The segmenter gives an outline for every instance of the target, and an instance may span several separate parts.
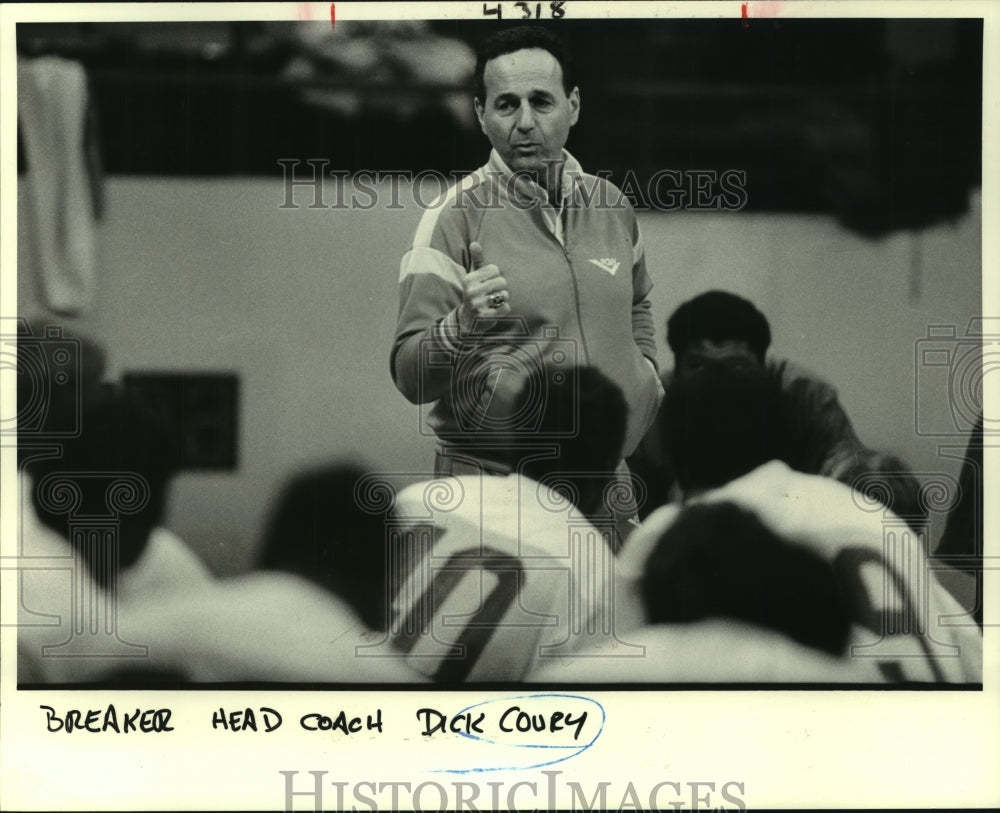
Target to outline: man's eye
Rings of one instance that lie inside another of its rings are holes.
[[[548,110],[552,108],[553,104],[550,100],[537,100],[533,103],[535,107],[540,110]]]
[[[500,112],[508,112],[512,109],[512,105],[509,102],[503,101],[497,103],[496,109]]]

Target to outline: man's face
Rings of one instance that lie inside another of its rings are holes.
[[[563,87],[561,66],[554,56],[544,49],[533,48],[502,55],[487,62],[484,69],[485,100],[475,99],[476,113],[483,131],[506,164],[514,171],[526,171],[539,175],[546,165],[560,160],[570,129],[577,122],[580,104],[578,89],[574,87],[568,96]]]
[[[710,339],[701,339],[691,343],[676,361],[675,376],[685,376],[694,374],[711,367],[743,370],[761,367],[761,363],[745,340],[732,340],[714,341]]]

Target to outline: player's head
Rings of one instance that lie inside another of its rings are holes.
[[[296,475],[284,488],[270,517],[259,558],[259,566],[264,569],[291,572],[317,583],[348,603],[367,626],[375,630],[386,629],[386,562],[383,517],[362,511],[354,496],[357,483],[367,472],[357,465],[336,465]]]
[[[525,171],[536,175],[560,160],[570,129],[577,121],[580,108],[579,90],[573,83],[571,62],[565,40],[536,25],[504,29],[489,37],[479,49],[475,71],[475,109],[481,128],[506,164],[514,171]]]
[[[751,302],[728,292],[714,290],[702,294],[684,303],[676,309],[667,322],[667,340],[675,359],[675,376],[679,377],[698,372],[706,367],[724,365],[734,367],[763,366],[766,352],[771,342],[771,334],[767,319]]]
[[[771,459],[788,460],[788,436],[785,402],[779,386],[761,368],[734,369],[723,366],[705,369],[698,374],[675,379],[667,389],[660,417],[665,450],[674,467],[677,483],[686,495],[720,486],[749,472]]]
[[[579,367],[557,376],[550,370],[536,369],[528,376],[516,401],[520,412],[526,412],[530,402],[539,401],[541,411],[535,429],[544,447],[550,438],[558,448],[557,456],[537,456],[527,455],[519,470],[538,481],[556,474],[572,483],[577,496],[577,507],[587,515],[600,509],[605,489],[621,461],[628,408],[620,388],[599,371],[590,367]]]
[[[118,567],[127,568],[136,562],[147,545],[150,533],[163,519],[169,482],[177,468],[177,455],[167,423],[133,398],[113,390],[92,393],[80,405],[80,434],[63,440],[61,454],[50,458],[28,457],[24,467],[33,480],[33,505],[40,521],[76,546],[87,563],[95,580],[103,586],[113,574],[114,561],[107,558],[106,537],[101,537],[97,546],[75,526],[81,521],[118,527]]]
[[[641,589],[647,616],[651,623],[686,623],[712,618],[731,618],[777,631],[802,644],[839,656],[844,652],[850,629],[850,615],[832,566],[813,551],[782,539],[761,523],[757,516],[730,503],[694,504],[683,509],[673,524],[666,530],[646,562]]]

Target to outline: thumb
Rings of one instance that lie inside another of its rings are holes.
[[[469,247],[472,266],[472,270],[477,270],[485,264],[482,247],[477,241],[471,242]]]

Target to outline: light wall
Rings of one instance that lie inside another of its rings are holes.
[[[644,238],[657,283],[652,296],[658,319],[661,365],[673,363],[664,338],[666,317],[683,301],[710,288],[724,288],[752,299],[769,318],[773,335],[771,356],[791,359],[834,383],[860,437],[871,446],[902,455],[917,472],[952,471],[938,456],[938,445],[964,445],[965,433],[956,429],[957,440],[916,434],[916,391],[920,391],[921,428],[953,425],[946,382],[941,387],[941,370],[924,368],[917,355],[932,325],[953,325],[960,341],[971,318],[982,313],[980,199],[974,194],[969,213],[959,221],[916,232],[901,232],[876,240],[865,239],[838,226],[831,218],[813,216],[697,213],[643,216]]]
[[[281,209],[286,193],[281,181],[262,179],[191,180],[111,177],[107,182],[107,211],[99,226],[99,305],[77,320],[53,319],[104,341],[112,378],[126,371],[234,370],[241,378],[240,468],[235,473],[185,473],[174,482],[167,523],[195,547],[218,573],[236,573],[250,566],[271,501],[288,475],[303,465],[351,457],[384,472],[429,472],[434,443],[420,432],[418,413],[395,389],[389,377],[388,356],[396,318],[398,265],[421,213],[408,186],[397,190],[402,209],[345,210],[309,209],[310,190],[296,191],[297,209]],[[939,457],[937,446],[946,438],[921,438],[914,431],[915,384],[931,380],[914,365],[917,343],[933,324],[956,324],[960,335],[971,317],[980,312],[980,215],[977,195],[971,213],[955,224],[865,241],[823,217],[726,213],[640,213],[649,267],[656,285],[652,296],[662,365],[671,363],[662,332],[666,317],[680,302],[710,287],[724,287],[752,298],[772,321],[774,354],[794,359],[835,383],[860,436],[871,445],[904,455],[916,471],[958,473],[958,461]],[[36,253],[26,216],[19,217],[19,312],[39,313],[39,297],[33,271]],[[951,421],[946,390],[936,380],[921,402],[938,425]]]

